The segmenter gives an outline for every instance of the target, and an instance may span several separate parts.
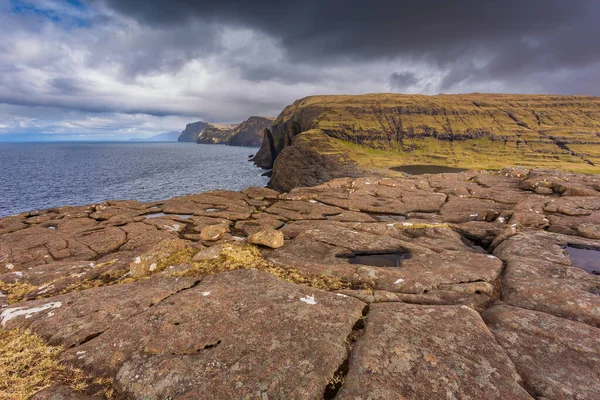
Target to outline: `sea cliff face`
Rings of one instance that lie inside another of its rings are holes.
[[[298,100],[284,110],[275,121],[254,161],[263,168],[273,168],[272,185],[276,188],[286,190],[298,185],[313,185],[321,183],[326,178],[363,174],[367,171],[393,175],[391,168],[409,164],[422,164],[495,169],[514,164],[557,168],[586,172],[600,172],[600,98],[579,96],[511,95],[476,94],[427,96],[421,95],[371,94],[356,96],[313,96]],[[339,174],[328,168],[334,164]]]
[[[233,134],[232,130],[236,125],[222,125],[218,126],[210,125],[199,134],[197,141],[198,144],[227,144],[229,140]]]
[[[264,133],[264,130],[270,128],[274,121],[274,118],[268,117],[261,117],[253,116],[243,122],[234,129],[233,128],[232,137],[229,139],[228,144],[234,146],[259,147],[262,145]]]
[[[193,123],[187,124],[185,130],[181,134],[178,139],[179,142],[197,142],[199,136],[206,128],[210,127],[210,123],[199,121]]]
[[[178,141],[183,142],[195,142],[199,144],[224,144],[236,146],[260,147],[263,139],[263,133],[265,128],[270,128],[275,118],[253,116],[239,124],[212,124],[201,121],[189,124],[179,137]]]
[[[253,186],[240,192],[214,191],[155,202],[119,201],[30,212],[0,219],[0,359],[20,362],[0,362],[0,392],[6,399],[223,399],[246,398],[293,399],[364,399],[376,393],[382,399],[470,398],[475,399],[600,399],[600,251],[600,180],[594,175],[518,167],[495,171],[476,171],[395,178],[369,177],[336,179],[319,186],[283,192]]]

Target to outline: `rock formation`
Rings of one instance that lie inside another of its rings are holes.
[[[179,142],[197,142],[199,136],[206,128],[211,127],[209,123],[198,121],[198,122],[187,124],[185,130],[181,132],[181,134],[178,139]]]
[[[180,135],[178,141],[183,142],[196,142],[200,144],[226,144],[236,146],[260,147],[262,143],[264,129],[270,127],[275,119],[267,117],[251,117],[240,124],[212,124],[204,122],[196,122],[187,125],[185,130]]]
[[[198,137],[197,142],[199,144],[224,144],[228,143],[233,134],[233,129],[237,126],[232,124],[233,125],[210,125],[201,132]]]
[[[7,398],[35,398],[210,399],[241,398],[298,399],[442,399],[453,398],[518,399],[600,399],[600,177],[592,175],[519,167],[496,171],[468,171],[451,174],[337,179],[315,187],[302,187],[283,194],[267,188],[249,188],[241,192],[215,191],[157,202],[111,201],[87,206],[57,208],[0,218],[0,356],[12,361],[15,340],[28,340],[52,368],[34,380],[14,362],[0,362],[0,375],[11,380],[0,384]],[[274,248],[248,245],[248,236],[261,236],[276,237]]]
[[[232,135],[227,144],[234,146],[260,147],[263,141],[263,133],[265,129],[270,128],[275,118],[252,116],[232,130]]]
[[[510,165],[559,168],[579,172],[600,172],[600,98],[576,96],[508,95],[474,94],[426,96],[422,95],[372,94],[356,96],[313,96],[298,100],[284,110],[275,121],[254,161],[258,166],[269,169],[273,167],[272,186],[280,190],[288,190],[296,186],[312,186],[336,177],[364,175],[374,173],[392,176],[396,174],[391,168],[411,164],[439,165],[472,168],[498,169]]]

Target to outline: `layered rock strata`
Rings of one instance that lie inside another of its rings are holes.
[[[600,173],[600,98],[579,96],[473,94],[433,96],[390,94],[371,94],[354,96],[312,96],[298,100],[283,110],[265,136],[262,146],[253,161],[263,168],[272,169],[272,187],[281,190],[289,190],[298,186],[314,186],[334,178],[374,174],[395,175],[395,168],[408,165],[430,165],[469,168],[500,169],[509,165],[518,165],[556,168],[580,172]]]

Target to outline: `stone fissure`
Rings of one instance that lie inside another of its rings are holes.
[[[334,374],[325,388],[323,395],[323,400],[328,400],[335,399],[338,393],[344,384],[349,370],[350,361],[354,347],[364,334],[368,317],[370,306],[366,305],[363,310],[361,318],[358,319],[354,325],[351,332],[348,336],[345,341],[347,356]]]

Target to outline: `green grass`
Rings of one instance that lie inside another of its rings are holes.
[[[299,124],[315,150],[326,155],[347,155],[347,159],[367,169],[382,170],[401,165],[430,164],[478,169],[499,169],[513,164],[534,167],[558,168],[577,172],[600,173],[600,98],[583,96],[505,95],[475,94],[426,96],[422,95],[371,94],[356,96],[313,96],[298,100],[280,114],[274,125],[275,142],[278,148],[283,147],[284,126],[294,121]],[[569,149],[560,148],[565,142]],[[327,141],[322,134],[332,139]]]

